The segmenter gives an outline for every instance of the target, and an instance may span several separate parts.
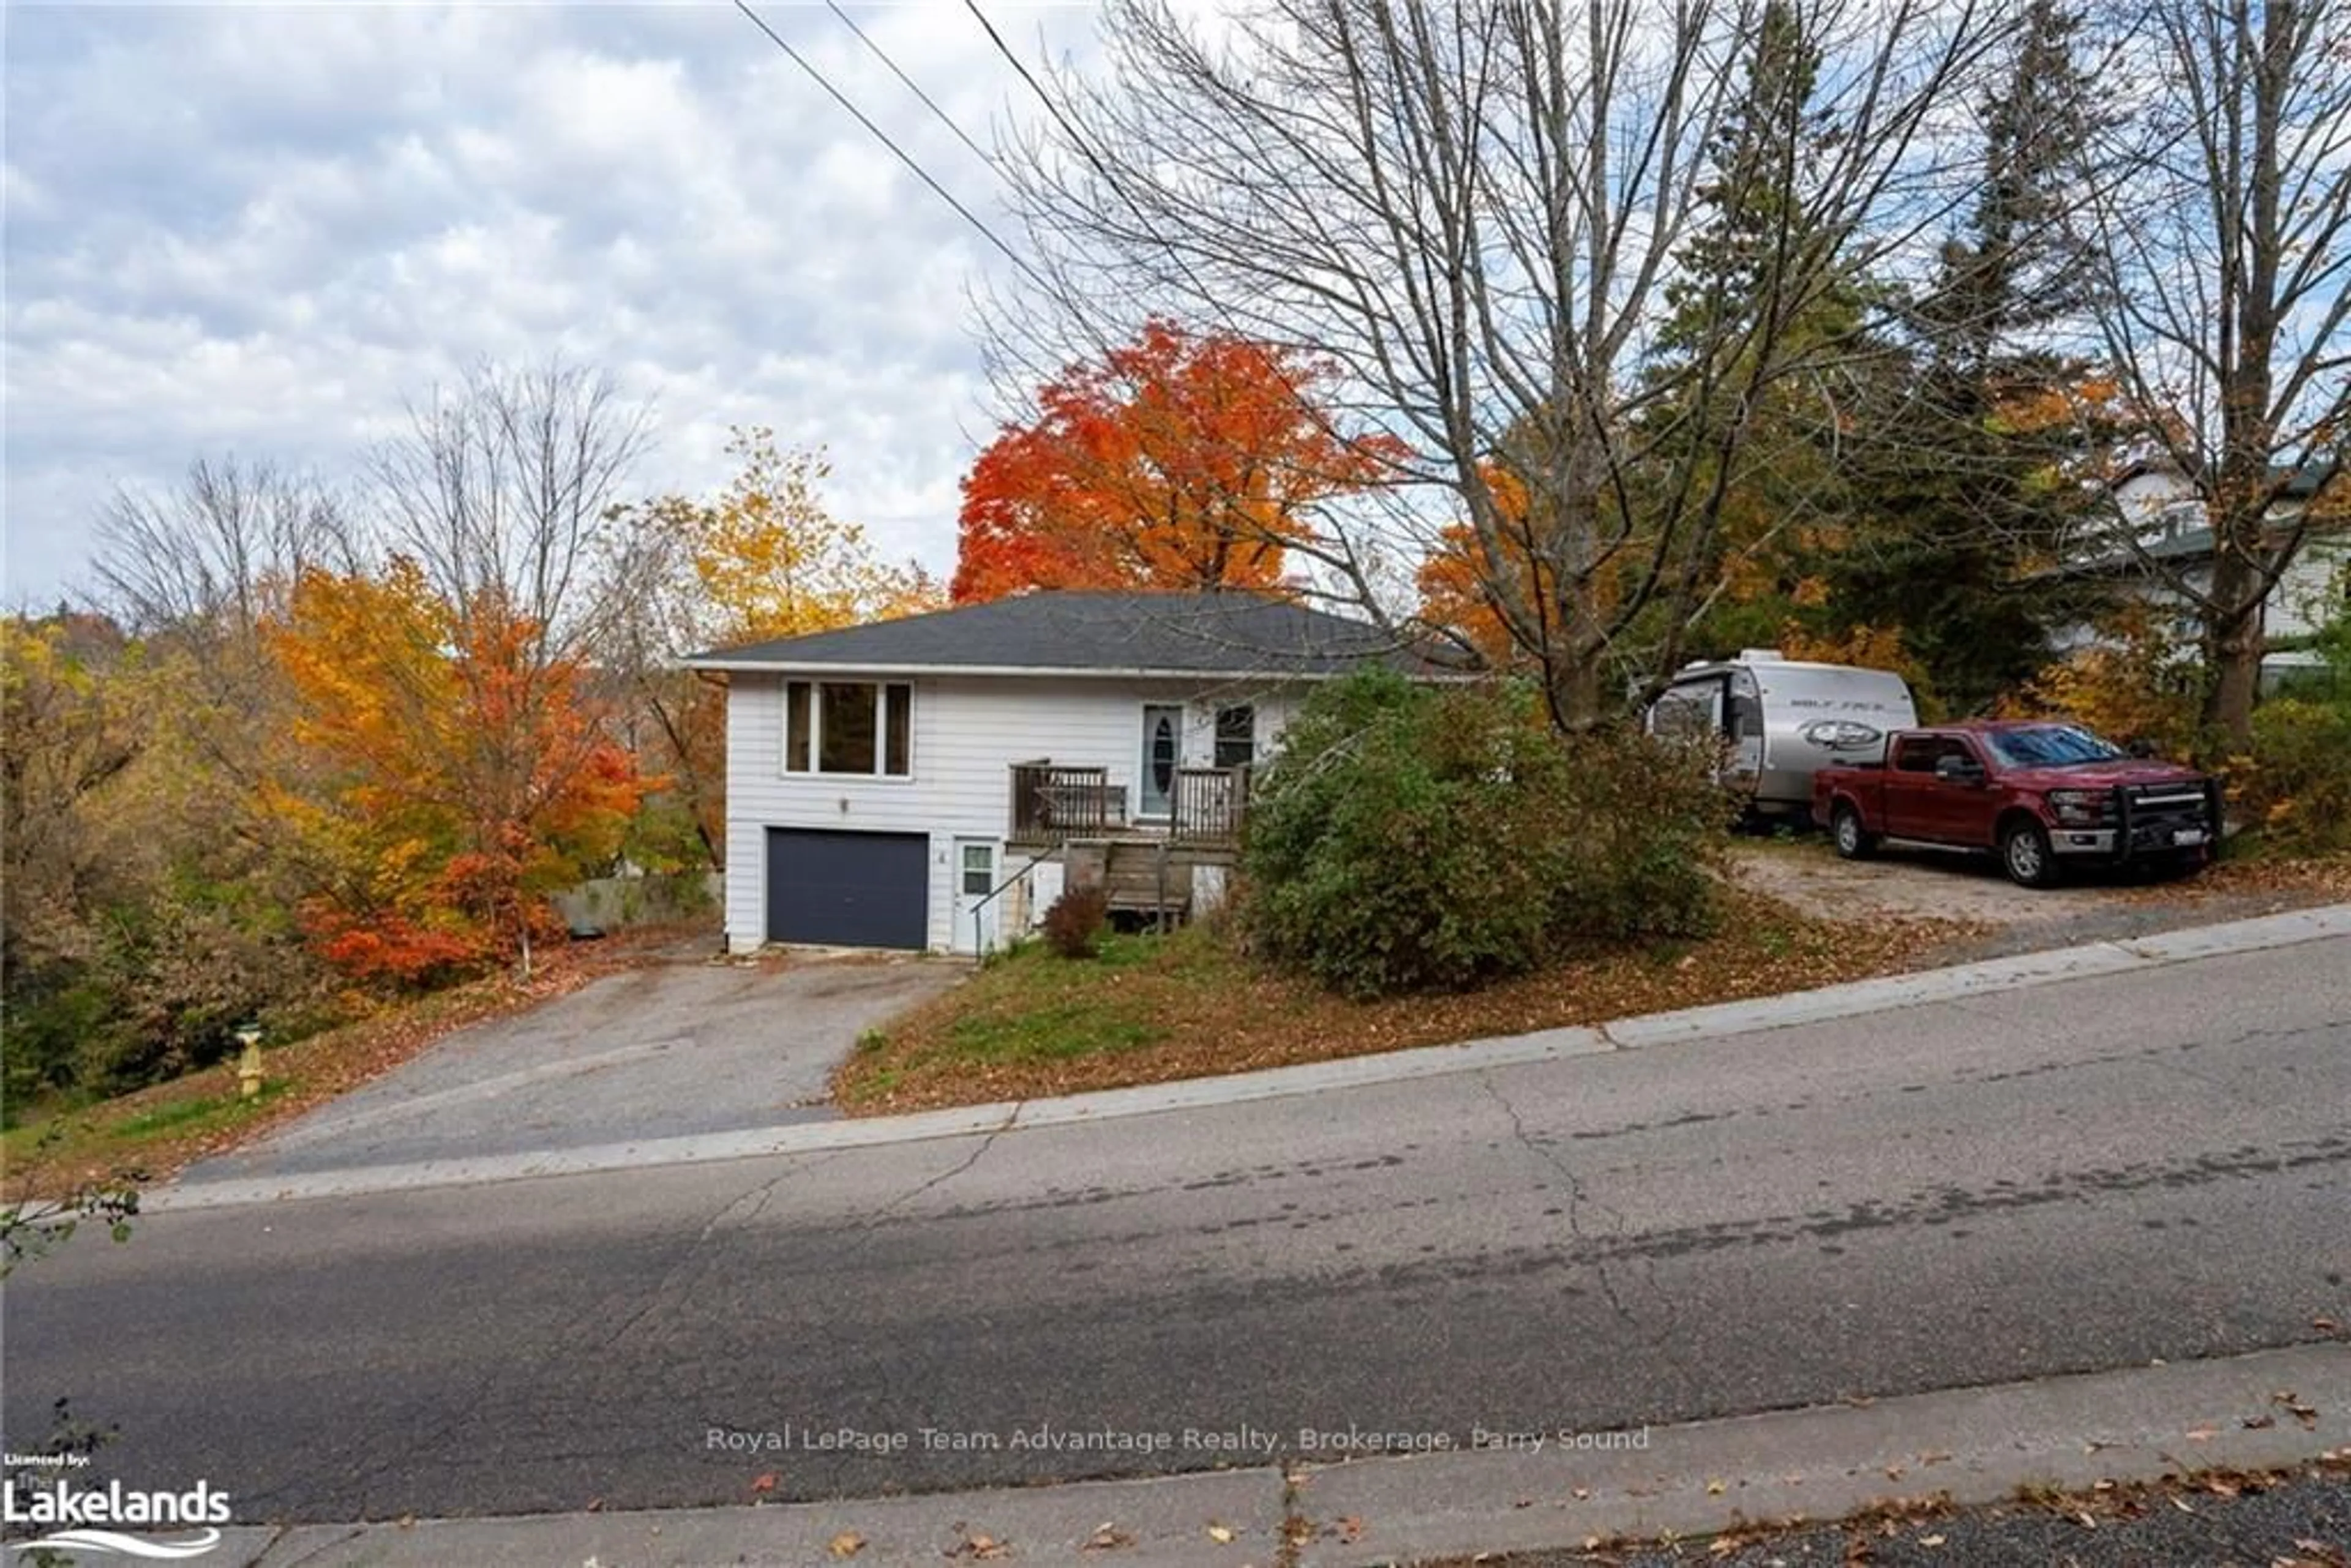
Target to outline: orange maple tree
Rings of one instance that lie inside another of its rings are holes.
[[[1489,551],[1471,524],[1458,521],[1441,528],[1416,574],[1419,620],[1468,647],[1496,669],[1523,667],[1533,661],[1495,603],[1497,592],[1512,592],[1536,614],[1555,597],[1556,570],[1545,563],[1544,515],[1519,474],[1504,463],[1485,464],[1482,475],[1500,517],[1495,549]],[[1595,585],[1595,604],[1604,607],[1614,604],[1617,584],[1605,575]]]
[[[285,616],[266,628],[267,643],[299,702],[289,767],[268,785],[273,810],[305,841],[323,874],[304,922],[322,955],[358,977],[418,983],[500,954],[519,953],[528,968],[531,942],[552,925],[544,895],[612,855],[647,784],[605,730],[603,710],[577,659],[549,653],[538,626],[490,590],[460,606],[435,595],[414,563],[396,559],[377,575],[307,571],[294,588]]]
[[[1098,363],[1074,365],[1039,392],[1036,421],[1003,429],[964,480],[954,602],[978,602],[1032,588],[1279,588],[1288,548],[1313,538],[1312,512],[1324,500],[1380,483],[1405,451],[1391,436],[1342,434],[1321,403],[1336,369],[1311,355],[1225,333],[1195,333],[1158,319]]]

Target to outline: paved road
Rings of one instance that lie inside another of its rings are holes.
[[[1187,1442],[1185,1432],[1270,1436],[1294,1455],[1301,1429],[1416,1434],[1606,1428],[2308,1343],[2351,1312],[2351,937],[1753,1035],[1171,1114],[758,1161],[156,1215],[127,1248],[79,1244],[10,1282],[6,1442],[36,1437],[55,1396],[123,1429],[109,1462],[133,1482],[214,1481],[247,1518],[330,1519],[748,1501],[763,1476],[778,1500],[1262,1461]],[[1168,1443],[1164,1454],[1056,1447],[1058,1434]],[[905,1452],[815,1448],[811,1434],[846,1432]],[[998,1446],[926,1448],[924,1429]]]
[[[390,1074],[314,1112],[252,1147],[196,1165],[184,1179],[201,1182],[580,1147],[629,1140],[712,1134],[829,1118],[829,1076],[864,1030],[946,988],[966,970],[950,960],[862,957],[709,961],[697,957],[632,968],[521,1015],[491,1020],[456,1032]]]

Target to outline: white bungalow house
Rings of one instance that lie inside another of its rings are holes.
[[[726,943],[737,953],[771,942],[982,953],[1030,925],[1062,889],[1065,873],[1102,878],[1115,905],[1175,911],[1217,896],[1237,843],[1249,768],[1267,754],[1311,687],[1372,660],[1408,661],[1376,627],[1249,593],[1040,592],[891,621],[696,654],[687,665],[723,675],[727,686]]]
[[[2167,462],[2147,462],[2128,469],[2111,487],[2111,512],[2079,537],[2064,571],[2101,579],[2172,617],[2171,631],[2185,643],[2195,638],[2199,624],[2195,605],[2167,579],[2167,571],[2193,591],[2210,588],[2215,541],[2202,502],[2186,476]],[[2265,674],[2275,675],[2306,656],[2294,651],[2325,622],[2343,611],[2351,562],[2351,528],[2339,517],[2312,518],[2300,550],[2262,607]],[[2294,473],[2270,515],[2273,534],[2281,535],[2337,475],[2311,465]],[[2059,652],[2087,646],[2096,636],[2092,627],[2067,627],[2057,638]]]

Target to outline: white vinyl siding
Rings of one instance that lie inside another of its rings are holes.
[[[949,946],[959,865],[954,862],[956,837],[1001,841],[1008,827],[1011,764],[1041,758],[1070,767],[1102,767],[1134,801],[1142,754],[1142,713],[1145,703],[1181,702],[1185,707],[1181,763],[1187,768],[1213,766],[1216,710],[1243,702],[1254,705],[1259,756],[1264,758],[1302,698],[1301,690],[1187,687],[1184,683],[1050,677],[934,677],[911,682],[911,779],[788,771],[783,767],[786,677],[737,672],[729,674],[726,929],[730,946],[746,951],[764,939],[765,827],[928,833],[931,844],[929,940],[935,949]],[[790,681],[871,679],[848,670],[817,676],[793,671]],[[1021,857],[1006,853],[998,879],[1020,869]]]

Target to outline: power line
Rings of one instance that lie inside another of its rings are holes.
[[[964,0],[965,7],[977,21],[1000,57],[1008,63],[1055,121],[1069,142],[1141,224],[1150,226],[1150,217],[1122,179],[1095,150],[1087,135],[1069,116],[1059,100],[1040,82],[1019,54],[1014,51],[976,0]],[[1236,336],[1253,340],[1257,334],[1241,325],[1231,309],[1219,301],[1174,241],[1164,233],[1157,235],[1159,247],[1183,276],[1196,298]],[[1303,406],[1312,408],[1311,402],[1288,375],[1278,371],[1280,380]],[[1312,416],[1335,438],[1340,434],[1317,410]]]
[[[737,9],[751,21],[772,43],[894,155],[900,162],[1019,269],[1041,287],[1050,287],[1033,267],[952,193],[773,29],[745,0],[733,0]]]
[[[1009,64],[1057,124],[1072,147],[1141,224],[1150,226],[1150,217],[1124,183],[1096,151],[1085,132],[1071,120],[1059,100],[1045,89],[981,8],[977,0],[962,0],[967,10],[976,18],[999,56]],[[1176,243],[1164,233],[1157,235],[1159,247],[1181,274],[1193,294],[1225,328],[1240,338],[1255,340],[1257,334],[1238,322],[1234,312],[1216,297]],[[1351,440],[1306,392],[1304,388],[1275,361],[1276,375],[1302,410],[1328,435],[1343,444]]]
[[[1082,134],[1066,118],[1058,101],[1043,89],[1019,54],[1012,50],[991,20],[985,14],[975,0],[963,0],[967,9],[980,25],[998,52],[1014,69],[1066,134],[1076,149],[1115,190],[1118,184]],[[1126,199],[1123,190],[1119,192],[1123,199]]]
[[[992,154],[984,149],[883,50],[834,0],[826,0],[827,8],[943,123],[985,164],[992,170],[996,167]]]

